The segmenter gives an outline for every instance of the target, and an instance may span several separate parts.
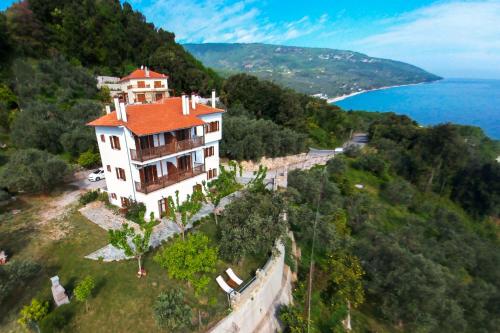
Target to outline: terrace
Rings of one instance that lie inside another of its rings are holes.
[[[150,193],[169,186],[187,179],[195,177],[204,173],[205,172],[205,168],[204,164],[194,163],[194,167],[183,170],[181,169],[163,176],[157,177],[147,181],[143,181],[135,182],[135,187],[138,192],[146,194]]]
[[[204,137],[202,136],[192,138],[178,141],[173,141],[164,145],[157,146],[155,147],[153,146],[136,149],[130,149],[131,160],[142,162],[156,158],[165,156],[199,147],[204,145]]]

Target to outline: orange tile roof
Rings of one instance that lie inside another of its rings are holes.
[[[167,75],[149,70],[149,76],[146,76],[146,70],[142,69],[137,69],[133,71],[133,72],[126,76],[120,79],[120,81],[125,81],[131,79],[138,79],[157,78],[168,78],[168,75]]]
[[[210,107],[203,104],[197,104],[195,111],[191,107],[191,103],[189,103],[190,112],[189,115],[182,115],[182,103],[180,97],[166,98],[159,103],[147,104],[126,105],[127,121],[117,120],[116,112],[112,112],[86,124],[90,126],[97,126],[112,127],[123,126],[127,128],[137,135],[141,136],[197,126],[205,124],[198,116],[224,112],[224,110]]]

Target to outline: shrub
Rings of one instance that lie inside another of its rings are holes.
[[[84,279],[79,282],[74,290],[75,297],[77,301],[81,302],[85,302],[86,307],[88,310],[88,300],[92,293],[95,287],[95,282],[92,276],[86,276]]]
[[[107,192],[99,192],[98,196],[98,200],[101,201],[107,205],[109,204],[109,196]]]
[[[100,154],[89,150],[79,155],[81,156],[78,157],[77,163],[81,166],[85,168],[89,168],[97,166],[100,162]]]
[[[153,308],[155,320],[159,326],[174,331],[190,326],[191,323],[192,311],[191,307],[185,303],[183,293],[179,290],[172,290],[159,294]]]
[[[25,306],[21,309],[18,321],[19,324],[24,327],[27,328],[32,325],[37,325],[48,313],[49,305],[47,301],[42,302],[36,299],[32,299],[31,303]]]
[[[364,154],[353,163],[353,167],[357,169],[362,170],[368,171],[382,178],[386,176],[387,166],[384,160],[379,156],[375,154]]]
[[[130,200],[127,206],[126,207],[126,218],[138,224],[140,224],[144,223],[144,216],[146,212],[146,208],[144,204],[143,203]]]
[[[307,321],[302,314],[302,310],[297,307],[292,305],[288,306],[285,305],[280,307],[279,312],[279,318],[285,327],[284,332],[287,333],[303,333],[307,332]]]
[[[11,157],[0,173],[0,182],[11,191],[21,191],[34,193],[39,192],[47,192],[52,190],[58,185],[62,183],[69,170],[67,164],[59,158],[47,152],[34,149],[17,150]]]
[[[407,205],[411,203],[413,198],[415,194],[415,191],[410,183],[402,179],[395,179],[382,185],[381,196],[389,202],[394,204]]]
[[[0,189],[0,202],[6,201],[10,199],[11,197],[9,193],[5,191]]]
[[[285,259],[284,257],[285,264],[289,266],[292,272],[296,272],[297,268],[294,254],[292,252],[292,241],[290,237],[286,237],[284,244],[285,246]]]
[[[15,288],[21,288],[27,284],[31,278],[32,278],[39,272],[40,268],[38,264],[28,261],[18,261],[14,260],[7,265],[0,266],[0,304],[5,299],[10,296]]]
[[[74,306],[71,304],[65,304],[55,309],[50,313],[46,317],[40,321],[40,328],[43,333],[50,333],[59,332],[63,331],[73,316],[74,314]]]
[[[80,196],[79,200],[80,204],[85,205],[93,201],[97,200],[99,196],[99,192],[97,191],[88,191]]]
[[[208,273],[215,273],[218,256],[218,247],[210,247],[210,240],[206,235],[197,233],[189,235],[185,240],[178,238],[174,240],[172,244],[166,247],[154,257],[154,261],[158,263],[161,267],[166,268],[170,277],[173,278],[187,281],[194,287],[196,295],[205,291],[210,280]]]

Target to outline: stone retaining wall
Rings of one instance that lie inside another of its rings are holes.
[[[256,272],[256,279],[242,292],[233,297],[231,301],[233,311],[208,332],[215,333],[230,333],[228,332],[248,333],[257,332],[268,333],[279,331],[279,324],[277,321],[277,310],[281,304],[288,304],[292,302],[291,287],[291,283],[292,275],[290,270],[284,263],[285,250],[283,244],[279,243],[277,246],[280,255],[270,258],[264,267]]]

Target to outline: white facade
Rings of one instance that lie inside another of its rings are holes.
[[[168,82],[168,78],[166,77],[164,78],[148,78],[128,79],[121,82],[121,89],[124,93],[125,99],[129,104],[142,103],[152,103],[158,101],[162,98],[169,98]]]
[[[185,200],[187,196],[192,194],[195,186],[215,178],[219,173],[219,142],[222,137],[221,129],[222,123],[222,113],[199,116],[205,122],[219,121],[219,131],[206,133],[204,126],[200,126],[191,128],[192,139],[203,138],[199,146],[153,158],[146,158],[142,161],[134,159],[131,152],[138,149],[134,135],[130,130],[123,126],[117,127],[109,127],[97,126],[95,130],[103,167],[105,171],[105,177],[108,195],[111,203],[123,208],[123,200],[132,200],[144,203],[147,209],[146,219],[153,213],[155,218],[159,218],[161,210],[161,200],[170,197],[175,198],[175,192],[179,190],[179,197],[181,202]],[[172,166],[179,167],[179,158],[190,155],[190,167],[193,171],[192,175],[188,174],[186,179],[179,179],[179,181],[161,183],[162,179],[168,180],[169,174],[168,162]],[[156,181],[152,181],[152,186],[161,187],[157,189],[142,185],[151,183],[141,179],[141,170],[154,165]],[[165,137],[164,133],[152,135],[154,147],[165,147]],[[111,146],[112,136],[118,138],[120,150]],[[213,155],[205,157],[204,149],[213,147]],[[125,174],[122,180],[116,168],[121,168]],[[211,179],[207,179],[209,175],[213,175]]]

